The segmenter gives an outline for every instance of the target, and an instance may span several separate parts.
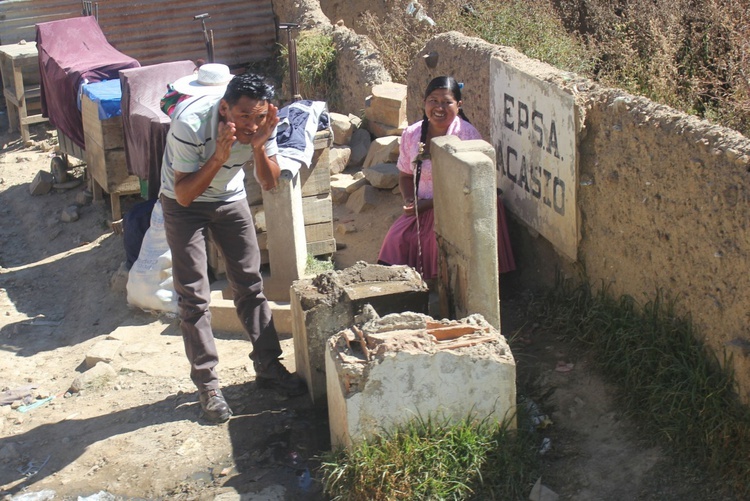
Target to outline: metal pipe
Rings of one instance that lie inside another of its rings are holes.
[[[290,89],[293,101],[298,101],[302,99],[301,95],[299,93],[299,78],[297,56],[296,45],[296,41],[292,36],[292,29],[298,29],[300,25],[295,23],[279,23],[279,29],[286,30],[287,34],[288,54],[289,60],[290,82]]]
[[[206,19],[210,19],[211,16],[207,13],[204,13],[194,16],[195,21],[196,19],[201,21],[205,44],[207,53],[208,62],[213,64],[214,60],[214,49],[213,30],[207,30],[206,23]]]

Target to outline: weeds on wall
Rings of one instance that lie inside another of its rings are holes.
[[[340,98],[336,83],[337,79],[336,51],[332,36],[318,30],[301,31],[297,38],[296,46],[298,74],[299,93],[303,99],[326,101],[329,109],[337,109]],[[281,46],[280,50],[279,65],[282,69],[285,85],[289,85],[289,54],[287,46]]]
[[[475,36],[493,44],[513,47],[528,56],[545,62],[563,70],[589,75],[594,65],[594,59],[583,42],[576,34],[568,32],[550,4],[546,2],[530,2],[523,0],[507,0],[498,2],[494,0],[475,0],[457,9],[451,7],[452,2],[447,2],[439,19],[439,24],[447,30],[457,30],[469,36]]]
[[[392,432],[386,433],[346,450],[332,451],[322,458],[321,471],[325,491],[336,500],[360,501],[435,499],[524,499],[538,476],[538,442],[534,432],[511,429],[507,421],[501,424],[488,420],[477,422],[470,418],[456,424],[430,419],[417,418]]]
[[[394,82],[406,84],[408,72],[414,57],[435,34],[439,33],[438,29],[423,21],[419,21],[414,17],[406,14],[403,6],[395,3],[386,23],[382,21],[369,11],[365,11],[360,17],[358,24],[358,29],[364,30],[377,47],[385,67]]]
[[[588,345],[602,371],[620,390],[619,395],[630,415],[644,425],[646,432],[656,442],[670,445],[687,464],[698,464],[721,477],[746,500],[750,494],[750,410],[742,405],[737,397],[735,380],[729,369],[730,363],[719,364],[696,335],[689,321],[674,314],[674,304],[665,303],[660,295],[641,306],[628,296],[613,300],[606,288],[594,293],[587,285],[574,286],[568,281],[558,280],[557,286],[544,301],[533,305],[532,310],[544,328]]]

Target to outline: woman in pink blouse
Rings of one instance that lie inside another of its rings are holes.
[[[407,127],[401,136],[400,152],[397,165],[400,171],[399,186],[404,202],[402,215],[394,223],[385,238],[377,260],[380,264],[395,265],[408,265],[418,270],[426,281],[437,277],[437,245],[434,228],[432,167],[429,156],[431,138],[452,134],[463,140],[481,139],[481,135],[461,110],[461,85],[451,76],[442,76],[434,79],[429,83],[425,92],[423,120]],[[503,216],[500,238],[507,242],[508,236]]]

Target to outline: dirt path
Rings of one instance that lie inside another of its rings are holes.
[[[79,220],[65,224],[59,218],[64,208],[74,205],[79,189],[32,197],[28,187],[39,170],[48,170],[52,153],[38,147],[21,147],[17,133],[9,136],[6,125],[0,122],[2,151],[0,170],[0,391],[33,386],[36,396],[55,398],[25,413],[6,405],[0,407],[0,489],[4,498],[25,493],[43,500],[43,492],[54,491],[56,499],[73,499],[105,491],[123,498],[164,499],[240,499],[289,500],[325,499],[319,484],[306,478],[316,468],[315,456],[329,447],[326,412],[314,408],[306,396],[287,400],[255,386],[253,368],[248,362],[249,344],[238,336],[217,332],[222,386],[235,415],[226,425],[207,425],[198,418],[197,394],[191,382],[176,320],[127,307],[124,275],[118,271],[125,258],[122,237],[111,233],[108,226],[109,206],[102,203],[81,206]],[[555,388],[549,413],[552,423],[540,436],[551,439],[543,482],[565,499],[719,499],[699,496],[691,481],[669,469],[659,449],[639,445],[636,432],[612,402],[612,390],[587,370],[588,364],[563,341],[535,332],[523,316],[527,296],[518,294],[503,302],[503,334],[526,339],[518,348],[519,382],[532,381],[544,388]],[[381,191],[378,208],[355,216],[340,205],[335,208],[336,223],[354,223],[358,231],[336,236],[347,247],[335,254],[338,269],[360,260],[374,262],[385,231],[399,212],[398,197]],[[66,391],[85,368],[86,354],[103,339],[116,339],[122,343],[114,374],[108,383],[71,395]],[[286,366],[294,370],[292,339],[283,339]],[[35,127],[37,141],[46,138],[44,126]],[[569,373],[556,370],[560,361],[571,364]]]

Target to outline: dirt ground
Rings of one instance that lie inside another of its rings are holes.
[[[287,399],[257,387],[247,355],[251,346],[238,335],[216,332],[223,389],[235,415],[226,425],[209,425],[200,419],[196,392],[190,380],[176,319],[127,307],[124,276],[120,269],[125,257],[122,237],[109,230],[109,203],[82,204],[78,221],[61,222],[62,211],[75,204],[82,187],[34,197],[28,188],[38,171],[50,169],[49,133],[44,125],[34,126],[36,146],[23,147],[17,133],[8,134],[5,113],[0,124],[0,321],[0,392],[33,386],[35,396],[55,398],[24,413],[8,404],[0,407],[0,496],[4,499],[140,499],[192,499],[325,500],[315,475],[316,457],[330,447],[325,409],[316,409],[306,396]],[[714,485],[672,466],[660,449],[641,444],[637,430],[613,403],[613,390],[589,369],[585,356],[556,336],[538,332],[524,314],[529,295],[519,288],[502,292],[502,333],[514,339],[520,388],[532,386],[552,394],[542,410],[551,422],[538,436],[549,439],[542,482],[564,499],[587,500],[676,499],[720,499]],[[335,236],[344,247],[333,258],[338,269],[362,260],[374,263],[383,235],[400,210],[398,196],[380,191],[377,209],[354,215],[343,206],[335,206],[335,224],[353,222],[358,231]],[[111,335],[123,342],[111,382],[70,395],[68,391],[75,377],[85,370],[85,356],[92,346]],[[284,335],[285,364],[294,371],[293,339]],[[122,200],[125,209],[138,199]],[[83,168],[76,168],[70,174],[82,176]]]

